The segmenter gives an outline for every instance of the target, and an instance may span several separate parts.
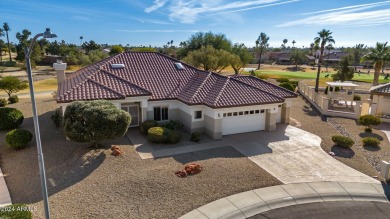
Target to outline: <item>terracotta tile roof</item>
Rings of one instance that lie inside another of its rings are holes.
[[[269,82],[263,80],[253,76],[234,76],[234,78],[245,83],[260,89],[264,91],[266,91],[274,95],[284,98],[293,98],[297,97],[297,94],[286,89],[278,86]]]
[[[386,83],[388,84],[383,84],[375,86],[376,87],[371,87],[370,92],[375,93],[377,93],[390,94],[390,83]]]
[[[150,96],[149,100],[156,100],[177,99],[189,105],[206,105],[213,108],[230,107],[249,105],[254,105],[283,102],[285,97],[296,97],[295,94],[277,86],[253,77],[248,76],[232,77],[223,76],[215,73],[201,71],[191,66],[159,53],[149,52],[130,52],[120,54],[101,61],[85,68],[79,70],[68,76],[65,81],[59,84],[57,102],[70,102],[78,100],[107,99],[122,99],[133,96]],[[110,64],[124,64],[125,68],[112,68]],[[178,62],[182,63],[185,69],[178,69],[174,64]]]

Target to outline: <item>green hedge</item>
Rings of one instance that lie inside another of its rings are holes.
[[[166,127],[153,127],[148,130],[148,136],[151,142],[152,141],[154,143],[168,143],[175,144],[179,142],[181,138],[181,136],[179,132],[165,128]]]
[[[190,140],[194,142],[199,142],[201,138],[201,134],[198,132],[193,132],[191,135],[191,139]]]
[[[51,118],[53,121],[56,127],[60,127],[62,125],[63,121],[63,115],[60,108],[58,108],[52,113]]]
[[[18,96],[16,95],[12,95],[12,96],[8,98],[8,100],[11,104],[19,102]]]
[[[6,134],[6,141],[9,145],[11,147],[16,150],[19,149],[25,148],[29,142],[31,142],[33,136],[32,133],[27,130],[17,129],[11,131]]]
[[[32,219],[32,215],[31,211],[35,209],[32,209],[27,206],[28,205],[23,204],[14,204],[0,208],[0,218],[3,219]]]
[[[24,117],[22,113],[18,110],[14,108],[10,108],[4,107],[5,108],[0,108],[0,130],[9,130],[14,129],[18,127],[23,123]]]
[[[362,139],[362,140],[364,146],[373,147],[378,147],[380,145],[380,141],[376,138],[372,137],[366,137]]]
[[[142,122],[141,127],[141,132],[144,134],[148,134],[148,132],[150,128],[155,127],[157,126],[157,122],[154,120],[149,120]]]
[[[333,136],[332,137],[332,141],[337,145],[342,147],[349,148],[353,146],[354,142],[351,138],[345,136],[339,135],[335,135]]]
[[[8,101],[4,98],[0,98],[0,107],[6,107],[4,106],[8,105]]]
[[[279,78],[275,80],[278,82],[281,83],[288,83],[291,81],[287,78]]]
[[[285,88],[286,89],[294,92],[295,90],[294,86],[288,82],[282,82],[284,83],[280,83],[279,86]]]

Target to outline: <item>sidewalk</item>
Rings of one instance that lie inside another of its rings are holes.
[[[0,207],[4,207],[5,206],[10,205],[12,204],[9,192],[5,181],[4,176],[0,168]]]
[[[237,194],[220,199],[200,207],[182,216],[178,219],[204,219],[231,218],[229,219],[247,218],[269,210],[294,205],[308,203],[334,201],[366,201],[389,202],[388,198],[390,194],[390,187],[385,185],[365,183],[337,182],[314,182],[310,183],[301,183],[275,186],[258,189],[253,190]]]

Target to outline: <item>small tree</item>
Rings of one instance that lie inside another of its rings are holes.
[[[95,147],[104,140],[113,139],[123,136],[126,132],[131,121],[130,115],[126,112],[117,108],[115,105],[108,101],[102,100],[98,100],[94,101],[77,101],[67,106],[64,117],[64,130],[67,137],[76,142],[90,142]]]
[[[364,130],[367,132],[371,132],[372,130],[371,126],[376,126],[381,124],[381,119],[378,117],[371,115],[362,115],[364,116],[360,116],[358,122],[362,125],[366,126],[368,127]]]
[[[337,73],[334,74],[330,77],[332,77],[334,81],[339,81],[337,80],[343,81],[350,80],[353,78],[354,74],[354,69],[349,67],[349,62],[348,57],[344,57],[340,62],[340,67],[337,68]]]
[[[113,56],[111,55],[116,55],[121,53],[124,52],[124,48],[118,45],[114,45],[113,47],[112,45],[109,55]]]
[[[4,90],[8,95],[9,99],[10,98],[12,94],[24,89],[28,87],[27,83],[13,76],[7,76],[0,79],[0,90]]]
[[[296,67],[297,69],[298,65],[302,64],[305,58],[305,54],[301,50],[297,49],[293,49],[292,53],[291,54],[290,61],[291,61],[296,65],[295,69]]]

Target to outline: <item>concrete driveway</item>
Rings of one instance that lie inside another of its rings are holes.
[[[286,184],[292,183],[329,181],[346,182],[377,183],[381,182],[343,164],[324,152],[320,146],[321,138],[313,134],[292,126],[278,125],[277,131],[273,132],[253,132],[241,134],[225,136],[223,138],[223,142],[232,146],[255,163],[270,173],[281,181]]]

